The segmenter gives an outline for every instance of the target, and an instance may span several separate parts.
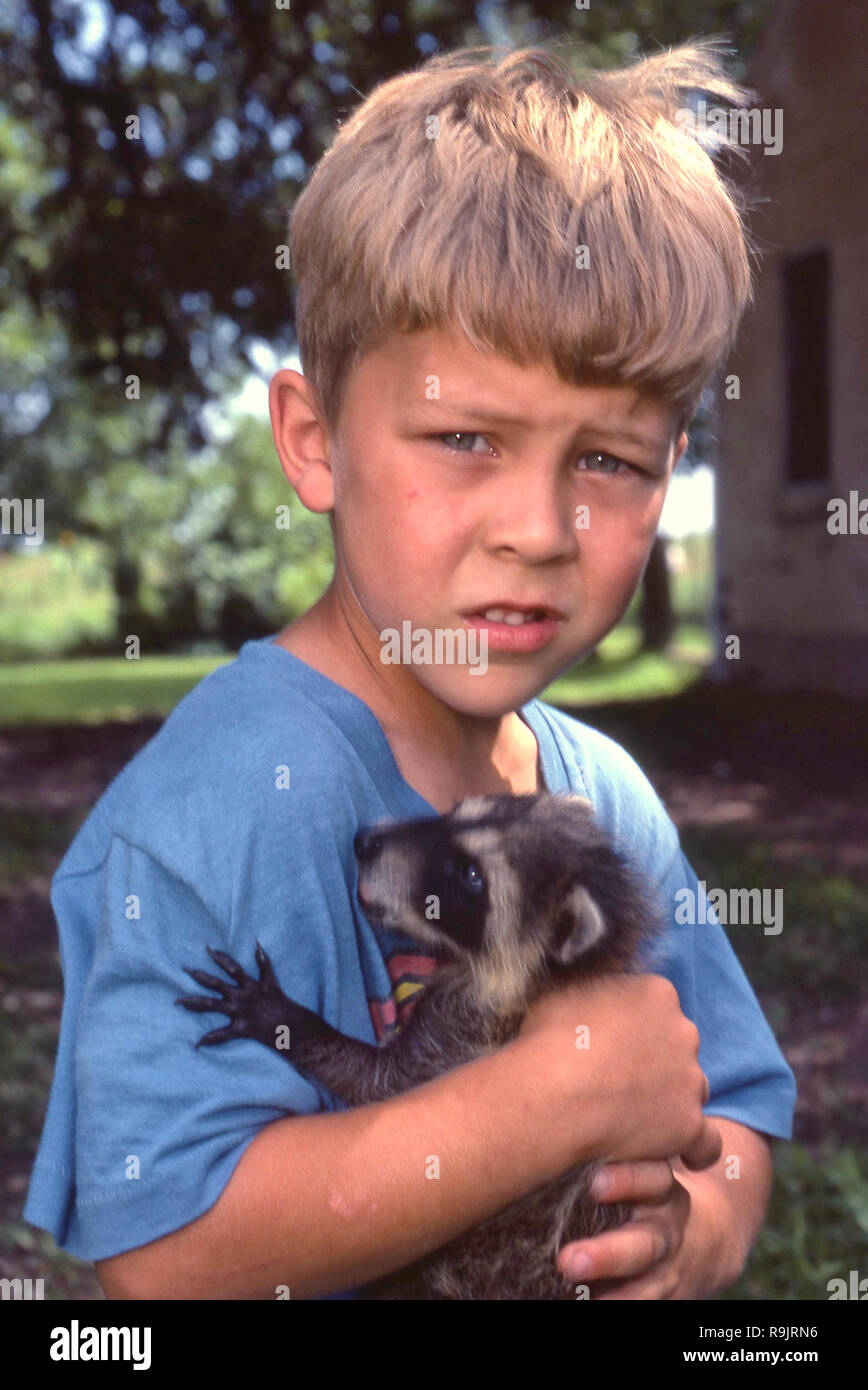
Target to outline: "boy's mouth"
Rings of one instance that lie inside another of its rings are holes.
[[[546,614],[541,610],[535,610],[531,612],[524,612],[495,607],[469,616],[482,618],[490,622],[505,624],[511,626],[519,626],[531,622],[545,620]]]
[[[491,603],[467,615],[468,618],[483,619],[494,624],[505,624],[509,626],[519,626],[531,622],[562,621],[564,616],[560,610],[544,604],[534,605],[516,603],[505,600]]]
[[[520,607],[509,604],[494,604],[464,616],[463,621],[469,628],[486,632],[489,649],[522,653],[535,651],[548,643],[558,631],[563,615],[556,610],[544,607]]]

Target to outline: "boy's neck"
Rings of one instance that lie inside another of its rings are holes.
[[[403,778],[443,815],[465,796],[515,794],[544,790],[535,735],[515,712],[494,719],[468,721],[439,705],[434,709],[403,709],[339,617],[334,616],[335,602],[331,587],[313,608],[282,630],[275,641],[301,660],[362,700],[371,710],[382,727]]]

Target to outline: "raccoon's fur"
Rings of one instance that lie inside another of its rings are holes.
[[[407,1025],[378,1047],[345,1036],[282,993],[265,952],[256,944],[260,979],[254,980],[225,952],[208,951],[236,984],[194,969],[187,972],[221,999],[198,997],[179,1001],[193,1010],[226,1012],[232,1022],[199,1040],[207,1044],[252,1037],[273,1048],[289,1027],[290,1048],[281,1055],[353,1106],[396,1096],[514,1039],[529,1007],[546,992],[593,975],[631,970],[639,939],[659,925],[659,907],[652,893],[599,831],[589,802],[580,796],[536,794],[477,798],[462,802],[447,816],[373,826],[356,834],[354,846],[359,866],[359,900],[372,923],[400,931],[446,958],[422,992]],[[456,1299],[574,1299],[576,1293],[555,1265],[562,1246],[620,1224],[629,1215],[626,1206],[596,1203],[587,1190],[599,1162],[579,1165],[413,1265],[371,1286],[369,1297]]]

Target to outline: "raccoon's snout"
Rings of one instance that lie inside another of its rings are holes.
[[[385,841],[381,832],[376,827],[371,829],[361,828],[354,837],[353,846],[358,866],[358,897],[360,904],[371,921],[384,926],[395,925],[387,896],[384,896],[384,884],[382,880],[382,858],[385,848]]]
[[[371,920],[380,922],[384,921],[386,914],[384,904],[380,903],[374,895],[370,884],[363,878],[363,871],[370,868],[379,859],[383,849],[383,838],[372,830],[360,829],[354,837],[353,846],[359,868],[358,893],[360,903]]]
[[[365,881],[360,877],[358,883],[358,895],[359,901],[368,916],[374,921],[381,920],[384,916],[384,908],[370,895],[370,891],[366,886]]]
[[[360,866],[377,858],[382,851],[383,845],[382,836],[372,831],[361,829],[356,833],[353,842],[353,846],[355,854]]]

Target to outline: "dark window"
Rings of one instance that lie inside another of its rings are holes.
[[[829,258],[827,251],[821,250],[789,259],[784,264],[785,355],[787,379],[787,404],[786,479],[796,483],[827,479],[829,475],[829,399],[828,344]]]

